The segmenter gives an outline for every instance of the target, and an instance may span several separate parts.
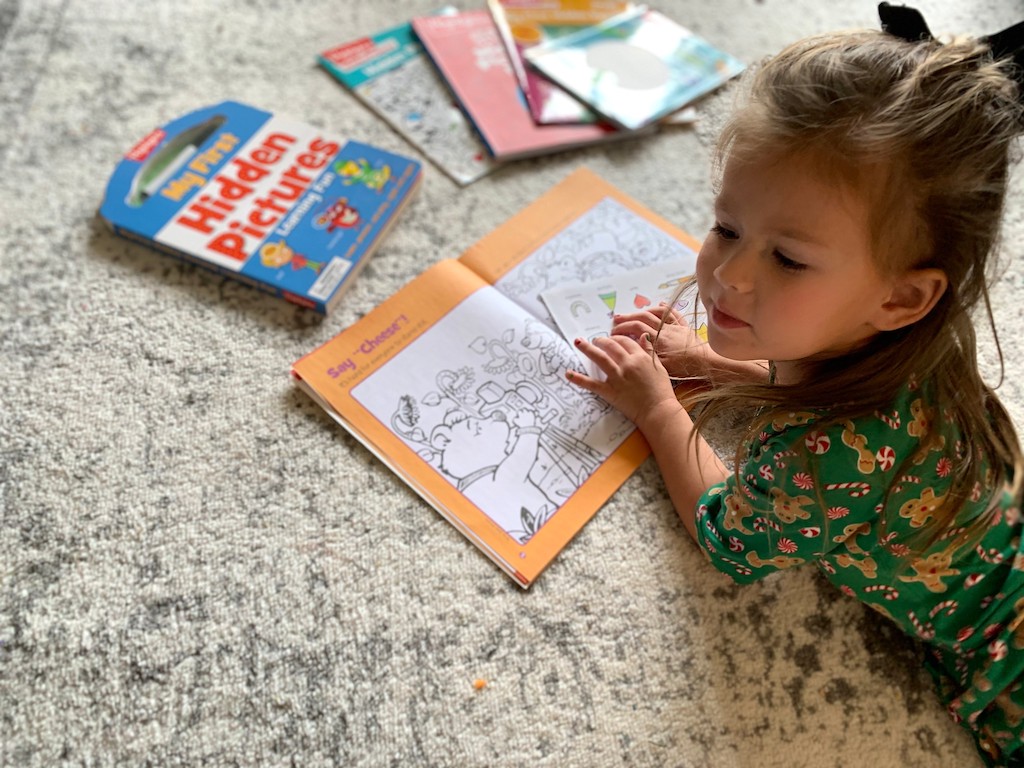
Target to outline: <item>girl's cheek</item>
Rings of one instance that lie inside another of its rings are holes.
[[[699,297],[702,301],[705,299],[706,293],[709,289],[713,280],[713,266],[706,260],[702,263],[699,259],[695,271],[696,275],[697,291]]]
[[[695,270],[699,280],[713,274],[715,268],[717,264],[718,258],[715,246],[709,242],[705,242],[697,256]]]

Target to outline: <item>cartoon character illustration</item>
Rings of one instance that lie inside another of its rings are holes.
[[[524,544],[557,510],[559,502],[551,498],[531,477],[531,471],[538,458],[542,429],[533,410],[524,409],[517,412],[510,424],[503,411],[496,411],[488,418],[479,418],[460,411],[449,412],[444,421],[433,429],[430,436],[431,445],[440,453],[440,470],[456,480],[458,489],[479,507],[488,509],[489,516],[504,529]]]
[[[295,253],[291,247],[283,239],[277,242],[267,242],[260,250],[260,260],[263,265],[273,269],[280,268],[290,263],[293,270],[308,268],[319,274],[324,266],[323,262],[311,261],[301,254]]]
[[[358,210],[348,204],[348,199],[343,197],[337,199],[316,215],[313,220],[313,225],[317,230],[326,228],[329,233],[333,232],[337,229],[350,229],[360,224],[361,218]]]
[[[599,203],[569,226],[558,236],[551,239],[502,278],[502,291],[511,298],[527,300],[552,287],[569,283],[582,283],[601,279],[679,258],[681,254],[680,243],[646,220],[638,220],[635,214],[622,204],[609,198]]]
[[[345,185],[350,185],[361,183],[368,188],[380,192],[384,187],[391,176],[391,168],[385,164],[378,168],[373,168],[365,158],[355,160],[337,161],[332,168],[339,176]]]
[[[501,338],[477,337],[468,346],[479,357],[480,367],[470,365],[436,372],[431,390],[401,396],[390,418],[391,428],[503,530],[520,543],[526,543],[599,466],[605,456],[584,442],[580,424],[569,413],[585,409],[583,404],[567,404],[558,388],[545,381],[545,372],[555,359],[546,359],[538,328],[522,336],[510,329]]]

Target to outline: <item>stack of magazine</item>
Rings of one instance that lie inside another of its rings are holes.
[[[656,10],[620,0],[488,0],[485,8],[461,11],[445,8],[372,35],[336,46],[319,55],[320,64],[457,183],[470,184],[506,161],[572,148],[646,135],[665,122],[692,122],[697,115],[691,104],[741,72],[745,64]]]

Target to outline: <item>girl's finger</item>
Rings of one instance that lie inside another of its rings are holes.
[[[596,393],[601,383],[597,380],[592,378],[586,374],[569,368],[566,372],[566,379],[571,383],[589,391]]]
[[[600,337],[592,342],[582,338],[578,338],[574,340],[575,346],[588,358],[594,362],[603,370],[613,364],[608,353],[603,347],[606,341],[609,337]]]
[[[635,321],[618,324],[614,324],[611,329],[611,335],[627,336],[634,339],[647,330],[647,326]]]
[[[618,324],[632,322],[640,323],[646,325],[657,324],[660,320],[660,312],[644,311],[626,314],[617,314],[612,316],[613,325]]]
[[[639,340],[630,336],[624,335],[613,335],[596,339],[594,342],[600,344],[600,348],[604,351],[610,360],[617,364],[619,364],[626,360],[630,355],[635,353],[639,344]],[[639,334],[639,339],[646,335],[651,335],[651,330],[647,329]],[[641,345],[639,349],[645,349]]]

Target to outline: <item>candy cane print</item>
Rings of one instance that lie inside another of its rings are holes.
[[[956,659],[954,666],[954,672],[956,673],[961,685],[966,687],[970,672],[970,670],[967,659],[973,659],[977,653],[972,649]],[[959,724],[961,718],[957,717],[956,720]],[[958,644],[954,644],[954,648],[958,648]]]
[[[908,612],[908,617],[915,629],[919,637],[925,640],[929,640],[934,638],[935,632],[933,625],[930,622],[923,624],[919,621],[913,611]]]
[[[950,704],[947,708],[947,713],[952,720],[956,725],[960,725],[963,721],[963,717],[959,714],[958,707],[959,705],[958,700]]]
[[[774,454],[774,460],[776,468],[780,469],[784,469],[787,465],[784,459],[788,457],[793,457],[798,455],[797,452],[790,450],[784,450],[786,451],[781,451]]]
[[[967,528],[963,526],[959,526],[954,528],[950,529],[939,538],[942,540],[948,540],[959,537],[967,531]]]
[[[898,493],[902,491],[904,487],[902,484],[907,483],[921,484],[921,478],[916,476],[910,475],[903,475],[899,480],[900,484],[895,487],[894,492]]]
[[[891,416],[888,416],[880,412],[876,412],[876,414],[881,421],[894,430],[898,430],[901,425],[901,419],[898,411],[894,410]]]
[[[865,593],[882,592],[882,595],[885,600],[896,600],[899,596],[899,592],[894,588],[888,585],[870,585],[864,589]]]
[[[970,588],[974,586],[982,580],[986,575],[982,573],[974,573],[969,575],[965,578],[964,583],[965,588]]]
[[[976,546],[975,550],[979,557],[986,562],[992,564],[999,564],[1005,559],[1003,554],[998,549],[992,548],[985,550],[980,544]]]
[[[754,520],[753,525],[754,529],[759,532],[764,532],[767,528],[771,528],[779,533],[782,529],[780,524],[773,520],[771,520],[765,517],[759,517]]]
[[[869,492],[871,488],[870,484],[863,482],[843,482],[839,483],[832,483],[824,485],[824,490],[849,490],[849,496],[855,498],[863,496]]]
[[[956,611],[958,607],[958,601],[950,599],[938,603],[929,613],[929,617],[933,619],[940,613],[944,613],[948,617],[953,615]]]

